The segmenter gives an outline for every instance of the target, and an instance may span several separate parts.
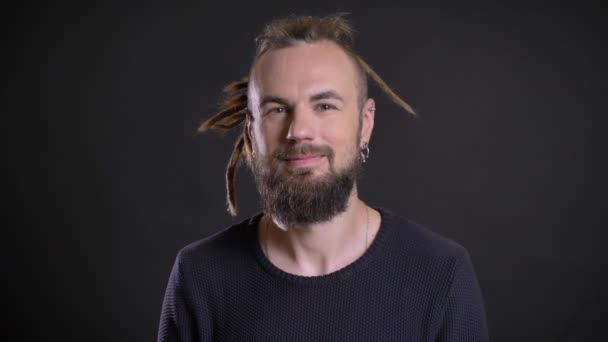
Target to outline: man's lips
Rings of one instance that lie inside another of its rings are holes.
[[[290,166],[295,167],[307,167],[312,166],[316,164],[322,159],[323,155],[312,155],[309,154],[305,155],[296,155],[287,157],[285,160]]]

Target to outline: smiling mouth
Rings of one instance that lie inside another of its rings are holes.
[[[294,156],[286,158],[284,161],[287,162],[290,167],[299,168],[306,167],[310,167],[315,165],[320,162],[323,157],[323,155],[300,155],[298,156]]]

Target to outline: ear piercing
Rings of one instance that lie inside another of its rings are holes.
[[[364,143],[363,147],[361,148],[360,153],[362,161],[362,163],[365,163],[369,157],[370,151],[368,143]]]

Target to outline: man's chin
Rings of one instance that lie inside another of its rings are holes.
[[[318,184],[323,183],[329,181],[332,177],[331,173],[325,169],[325,171],[313,168],[299,168],[295,169],[291,169],[285,170],[279,174],[279,178],[280,178],[286,182],[292,182],[300,184],[305,183]]]
[[[314,176],[314,172],[313,168],[285,168],[283,174],[283,176],[290,177],[298,177],[296,178],[305,177],[312,177]]]
[[[253,170],[256,177],[256,185],[260,193],[265,211],[287,225],[302,224],[307,224],[326,221],[345,210],[350,195],[352,191],[357,174],[357,164],[337,174],[333,169],[326,166],[307,168],[297,168],[287,169],[286,164],[278,165],[272,173],[265,173],[261,170]]]

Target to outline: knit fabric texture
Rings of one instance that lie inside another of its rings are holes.
[[[170,275],[161,312],[158,341],[452,341],[488,341],[488,332],[483,299],[470,257],[466,249],[454,241],[438,234],[423,226],[394,214],[387,209],[377,208],[382,218],[380,229],[365,253],[351,264],[327,275],[306,277],[288,273],[273,265],[264,253],[258,239],[257,226],[261,214],[186,246],[178,253]]]

